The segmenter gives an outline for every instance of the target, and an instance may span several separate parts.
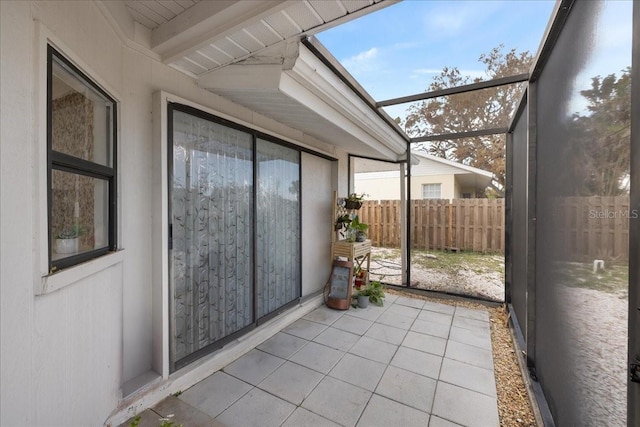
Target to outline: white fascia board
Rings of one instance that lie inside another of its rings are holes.
[[[356,94],[312,53],[302,44],[299,48],[299,56],[291,70],[284,71],[285,73],[343,115],[347,119],[387,147],[396,154],[396,158],[406,152],[406,141],[399,135],[381,118]],[[296,100],[296,92],[286,94]]]
[[[395,160],[398,154],[392,150],[386,145],[365,131],[332,106],[320,98],[314,93],[302,85],[287,74],[283,74],[281,80],[279,88],[281,92],[297,102],[310,109],[326,120],[329,121],[363,143],[369,146],[378,152],[386,159]],[[340,146],[340,141],[326,141],[334,145]]]

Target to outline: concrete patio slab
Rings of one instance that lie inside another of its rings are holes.
[[[418,319],[425,321],[431,322],[448,326],[451,326],[454,316],[448,314],[440,313],[435,312],[427,310],[422,310],[418,315]]]
[[[285,360],[256,349],[249,352],[231,364],[224,368],[224,372],[253,385],[257,385],[277,368],[285,362]]]
[[[488,322],[479,320],[472,319],[465,317],[456,315],[454,316],[452,325],[458,327],[466,329],[475,330],[479,330],[486,333],[490,333],[490,326]]]
[[[219,371],[212,375],[183,392],[180,396],[180,400],[204,412],[213,417],[217,416],[252,389],[251,385],[223,372]]]
[[[340,425],[308,410],[299,406],[281,427],[341,427]]]
[[[323,324],[328,326],[332,324],[341,317],[345,312],[341,310],[334,310],[327,308],[320,308],[322,309],[317,309],[302,318],[308,320],[313,321],[317,323]]]
[[[407,306],[420,309],[424,306],[424,300],[403,296],[399,296],[395,302],[396,306],[397,305]]]
[[[334,328],[328,328],[316,337],[313,341],[327,346],[341,351],[346,352],[359,340],[360,336],[349,332]]]
[[[390,364],[397,367],[422,375],[435,379],[438,379],[439,374],[443,358],[439,356],[404,347],[400,347],[394,357]]]
[[[485,332],[477,330],[471,330],[452,326],[450,331],[449,338],[451,340],[462,343],[478,347],[487,350],[491,351],[491,345],[490,332]]]
[[[423,334],[413,331],[409,331],[401,344],[402,346],[428,353],[434,354],[440,356],[444,356],[447,345],[447,341],[446,339],[430,335]]]
[[[369,391],[374,391],[388,365],[367,359],[351,354],[346,354],[331,371],[329,375],[336,378]]]
[[[371,320],[363,319],[353,315],[351,311],[347,314],[346,314],[336,321],[332,326],[335,328],[356,334],[362,335],[375,323]],[[376,319],[378,316],[376,314]]]
[[[316,371],[326,374],[331,370],[344,354],[344,352],[314,342],[310,342],[294,355],[290,359],[291,361],[307,367]]]
[[[437,385],[432,414],[442,418],[468,427],[481,426],[498,426],[499,422],[496,398],[447,383],[439,381]]]
[[[454,309],[457,316],[458,315],[469,318],[482,321],[489,322],[490,319],[487,311],[473,309],[465,307],[458,306]]]
[[[435,323],[426,320],[416,319],[411,328],[411,332],[412,331],[447,339],[449,336],[450,330],[450,326],[445,324]]]
[[[300,365],[287,361],[258,385],[259,388],[296,405],[300,405],[303,401],[324,377],[322,374]]]
[[[164,400],[154,407],[153,411],[161,415],[164,422],[173,422],[173,425],[180,425],[198,427],[221,427],[222,425],[212,417],[199,410],[195,409],[188,404],[174,396],[171,396]],[[156,426],[162,424],[162,421],[156,420]]]
[[[436,312],[441,313],[453,315],[456,311],[456,307],[451,305],[444,304],[430,301],[426,301],[422,308],[423,310],[427,310]]]
[[[392,326],[377,323],[372,325],[369,329],[365,334],[365,336],[381,341],[392,344],[397,345],[401,344],[405,337],[407,331],[403,329],[396,328]]]
[[[429,421],[429,414],[412,408],[378,395],[373,395],[362,416],[357,425],[360,427],[384,427],[391,426],[414,427],[423,427],[428,425]]]
[[[375,393],[389,398],[401,403],[428,413],[431,411],[437,380],[422,376],[406,370],[389,365],[375,391]]]
[[[459,427],[462,425],[434,416],[436,415],[432,415],[430,419],[429,426],[430,427]]]
[[[363,336],[348,352],[368,359],[387,364],[391,361],[398,347],[398,346]]]
[[[394,304],[388,308],[387,312],[396,313],[414,319],[417,317],[421,310],[418,306],[409,306],[397,304]]]
[[[280,426],[296,408],[294,405],[276,397],[260,389],[254,388],[248,393],[226,410],[216,419],[227,426],[261,427],[270,426]]]
[[[388,311],[379,316],[376,322],[384,324],[398,328],[406,330],[410,329],[416,317],[410,317],[393,312]]]
[[[496,392],[495,379],[493,370],[484,369],[457,361],[445,358],[443,361],[439,379],[442,381],[495,397],[496,397]]]
[[[347,427],[354,426],[358,420],[369,400],[372,393],[356,386],[347,383],[330,377],[325,377],[307,399],[303,402],[302,407]]]
[[[282,332],[281,331],[257,347],[255,348],[275,356],[286,359],[295,353],[307,343],[307,340]]]
[[[308,340],[312,340],[314,338],[327,328],[327,325],[325,325],[304,319],[300,319],[289,325],[282,331],[291,335]]]
[[[387,302],[384,307],[338,311],[320,307],[273,335],[248,353],[184,392],[178,398],[182,408],[207,417],[228,427],[242,427],[258,425],[262,427],[411,426],[431,427],[474,426],[498,426],[498,416],[490,332],[481,328],[479,324],[489,324],[480,310],[460,310],[444,304],[421,301],[413,304],[410,297],[399,297],[396,304]],[[160,414],[151,411],[155,422]],[[459,326],[450,326],[457,320]]]
[[[449,340],[446,347],[445,357],[451,359],[466,363],[470,365],[486,369],[493,370],[493,356],[491,351],[485,349],[470,345],[451,340]]]

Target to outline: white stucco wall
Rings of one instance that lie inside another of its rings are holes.
[[[367,178],[367,173],[362,173],[359,178],[355,180],[355,190],[357,194],[364,193],[368,195],[367,199],[372,200],[400,200],[400,190],[399,173],[395,173],[395,177],[390,176],[383,178]],[[415,200],[422,199],[422,184],[441,183],[441,199],[451,199],[459,197],[455,175],[430,175],[428,176],[415,176],[411,178],[411,198]]]
[[[152,292],[159,285],[152,280],[154,267],[152,228],[154,191],[161,187],[152,173],[153,153],[161,148],[153,137],[152,94],[159,90],[167,91],[233,117],[245,123],[291,141],[312,145],[315,141],[301,133],[198,88],[191,79],[125,43],[116,33],[95,3],[87,1],[54,2],[0,1],[0,99],[2,112],[0,126],[0,324],[1,338],[0,426],[72,425],[101,425],[122,401],[122,384],[151,370],[153,355],[152,328]],[[59,43],[58,47],[119,101],[118,169],[119,243],[123,250],[108,261],[90,262],[90,271],[77,267],[46,280],[46,200],[46,146],[43,96],[45,85],[42,52],[47,35]],[[346,152],[328,153],[339,158],[337,187],[346,191]],[[36,295],[44,283],[59,290]],[[316,276],[325,276],[325,268],[320,268]]]

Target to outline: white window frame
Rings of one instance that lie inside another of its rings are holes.
[[[442,184],[440,183],[428,183],[426,184],[422,184],[422,198],[425,199],[441,199],[442,197]],[[436,187],[437,189],[437,197],[435,197],[431,194],[428,193],[433,193],[434,195]]]

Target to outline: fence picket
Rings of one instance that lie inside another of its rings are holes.
[[[430,200],[412,200],[410,207],[412,222],[412,247],[418,249],[454,249],[504,253],[505,242],[504,227],[505,204],[503,199],[474,199]],[[568,197],[561,200],[555,208],[559,238],[565,242],[565,254],[568,260],[579,261],[590,261],[600,257],[615,261],[625,261],[628,256],[628,227],[630,211],[629,196],[611,197]],[[386,247],[400,247],[400,200],[395,200],[365,201],[361,213],[361,220],[369,225],[369,237],[374,245]]]

